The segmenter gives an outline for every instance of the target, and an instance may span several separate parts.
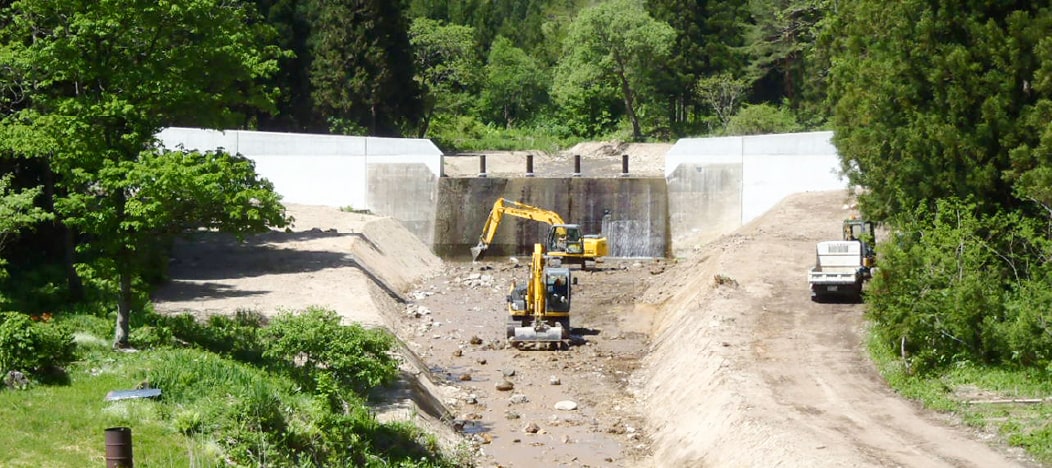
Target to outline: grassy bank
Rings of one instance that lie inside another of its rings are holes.
[[[459,467],[466,460],[454,460],[442,454],[435,437],[408,423],[378,423],[369,409],[366,396],[395,379],[397,369],[386,332],[341,326],[332,311],[310,310],[302,314],[282,316],[268,324],[249,314],[233,318],[216,318],[203,325],[185,317],[153,317],[135,330],[141,350],[133,352],[114,352],[101,331],[111,328],[111,319],[82,315],[56,318],[58,325],[75,331],[76,360],[59,372],[35,376],[27,389],[0,389],[0,417],[15,429],[0,431],[0,466],[65,467],[100,466],[105,463],[105,428],[122,426],[132,428],[135,466],[194,467],[225,466],[356,466]],[[160,398],[104,401],[108,391],[155,387],[163,392]]]
[[[902,359],[891,350],[880,344],[870,335],[868,345],[870,354],[887,383],[904,397],[921,402],[926,408],[955,415],[965,424],[983,432],[995,435],[1000,443],[1023,448],[1042,464],[1052,464],[1052,401],[1047,397],[1052,394],[1052,384],[1046,372],[1033,369],[1013,369],[983,366],[972,363],[961,363],[953,368],[921,375],[912,374]]]

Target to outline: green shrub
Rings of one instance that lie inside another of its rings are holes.
[[[25,314],[10,312],[0,313],[0,372],[4,373],[15,370],[38,375],[42,372],[63,367],[73,361],[76,347],[73,341],[71,331],[64,326],[50,322],[34,322]]]
[[[735,115],[729,119],[725,132],[729,135],[751,135],[777,133],[787,133],[801,131],[803,127],[798,123],[790,110],[786,106],[778,107],[767,104],[758,104],[744,107]]]
[[[265,316],[253,311],[239,310],[234,317],[214,315],[202,323],[190,314],[171,316],[158,316],[155,325],[169,329],[173,336],[190,344],[244,362],[261,363],[264,346],[260,337],[260,330],[266,322]]]
[[[368,330],[357,324],[342,326],[339,318],[333,311],[315,308],[311,308],[299,315],[284,314],[276,318],[264,331],[267,346],[264,356],[281,365],[299,382],[315,390],[319,385],[319,375],[325,374],[333,380],[339,388],[349,388],[361,394],[373,387],[391,382],[397,375],[397,361],[389,354],[394,342],[393,337],[383,330]]]
[[[174,342],[174,337],[170,329],[163,327],[144,325],[135,328],[131,330],[129,338],[130,343],[137,348],[144,349],[164,347],[171,346]]]

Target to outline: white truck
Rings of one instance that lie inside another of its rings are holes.
[[[808,278],[812,295],[812,300],[819,301],[835,297],[852,300],[860,300],[864,281],[869,278],[870,270],[865,254],[867,249],[864,243],[859,240],[819,241],[816,250],[816,264],[809,272]]]

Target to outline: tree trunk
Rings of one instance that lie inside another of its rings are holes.
[[[619,66],[617,72],[621,86],[627,113],[632,124],[633,132],[633,139],[636,141],[642,141],[642,134],[639,122],[634,110],[634,103],[633,92],[627,78],[624,66]],[[615,57],[619,63],[619,57]]]
[[[76,250],[75,235],[74,230],[64,224],[62,225],[64,240],[64,262],[70,299],[75,302],[83,301],[85,297],[84,292],[83,284],[75,267],[75,254]]]
[[[84,293],[83,284],[75,268],[75,238],[74,231],[64,223],[55,211],[54,201],[55,197],[55,187],[54,174],[51,168],[50,156],[44,162],[44,186],[45,208],[55,215],[55,225],[62,232],[64,253],[63,260],[70,301],[77,302],[84,300]]]
[[[129,342],[129,321],[133,299],[131,274],[125,266],[119,274],[120,290],[118,301],[118,309],[116,323],[114,348],[122,349],[130,347]]]

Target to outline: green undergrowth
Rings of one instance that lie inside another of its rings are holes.
[[[1052,463],[1052,399],[1052,377],[1046,369],[1019,369],[986,366],[965,362],[920,374],[912,373],[895,352],[883,345],[871,334],[868,343],[869,352],[880,372],[890,386],[904,397],[921,402],[928,409],[956,415],[964,424],[981,431],[996,435],[1001,443],[1023,448],[1039,462],[1045,464]]]
[[[24,390],[0,388],[0,416],[13,430],[0,431],[0,466],[102,466],[105,462],[105,428],[128,427],[132,430],[135,465],[140,467],[285,466],[444,467],[461,466],[465,460],[452,460],[442,454],[436,437],[407,422],[379,423],[367,405],[368,395],[392,381],[398,370],[390,350],[391,340],[384,332],[340,325],[332,311],[312,309],[298,314],[285,314],[270,322],[255,314],[244,313],[197,322],[186,316],[147,316],[131,333],[136,352],[118,352],[109,348],[112,323],[108,318],[86,315],[60,317],[55,321],[71,331],[77,358],[63,369],[64,378],[44,381],[31,374],[32,383]],[[162,391],[160,398],[104,401],[109,391],[152,387]]]

